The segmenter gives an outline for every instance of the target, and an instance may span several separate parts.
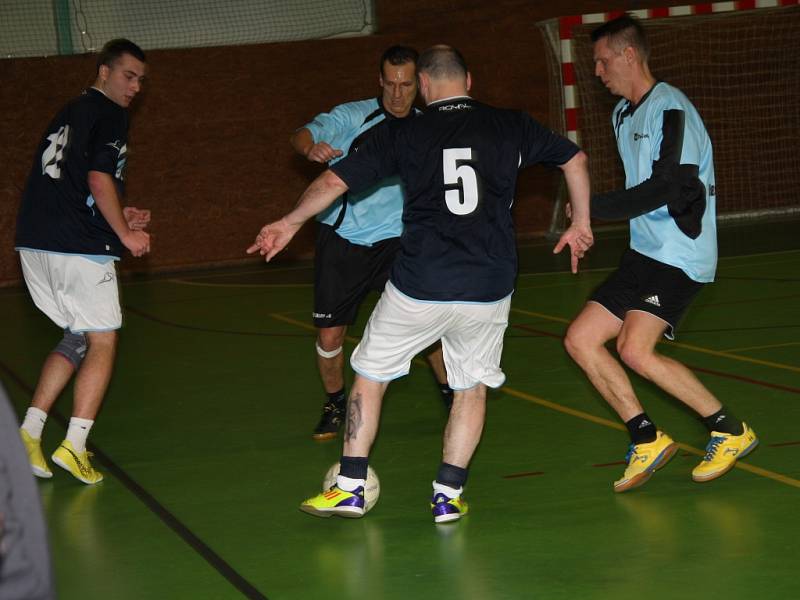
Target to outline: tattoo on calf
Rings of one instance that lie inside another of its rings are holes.
[[[350,396],[347,408],[347,423],[345,435],[345,440],[351,440],[355,439],[363,423],[362,415],[361,396],[358,392]]]

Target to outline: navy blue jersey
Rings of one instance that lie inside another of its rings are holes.
[[[99,171],[113,176],[121,197],[123,192],[123,174],[126,161],[128,122],[127,111],[92,87],[65,105],[50,124],[36,152],[23,196],[18,216],[15,247],[62,253],[121,257],[122,244],[97,207],[89,189],[88,171]]]
[[[580,150],[573,143],[544,127],[524,112],[494,108],[467,97],[457,97],[439,101],[428,106],[423,115],[409,121],[385,123],[358,151],[330,167],[351,189],[358,191],[385,177],[399,173],[406,190],[400,251],[394,263],[390,279],[401,292],[414,299],[438,302],[496,302],[512,293],[517,269],[516,249],[511,210],[519,168],[538,163],[554,167],[566,163]]]

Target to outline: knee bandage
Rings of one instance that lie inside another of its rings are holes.
[[[63,339],[58,344],[53,351],[63,356],[72,363],[77,371],[86,354],[87,348],[87,342],[84,334],[80,333],[74,333],[68,330],[65,330]]]
[[[322,348],[320,346],[318,342],[315,342],[316,350],[319,356],[323,357],[328,359],[333,358],[340,354],[343,350],[343,347],[341,346],[331,351],[326,351]]]

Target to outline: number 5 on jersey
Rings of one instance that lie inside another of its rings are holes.
[[[450,148],[443,150],[443,173],[445,188],[445,201],[449,210],[456,215],[468,215],[476,210],[480,202],[480,198],[477,174],[470,164],[472,161],[472,148]]]

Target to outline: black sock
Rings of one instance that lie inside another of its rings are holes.
[[[710,432],[714,431],[722,433],[727,433],[735,435],[741,435],[744,431],[742,423],[723,406],[719,411],[707,417],[701,419]]]
[[[454,392],[447,383],[439,384],[440,391],[442,398],[444,404],[448,410],[452,407]]]
[[[342,456],[340,460],[340,475],[353,479],[361,479],[366,480],[368,471],[368,457],[360,457]]]
[[[327,393],[328,400],[337,406],[341,408],[345,406],[346,402],[346,394],[344,386],[342,389],[336,392],[331,393]]]
[[[454,465],[442,462],[440,465],[436,479],[438,483],[457,489],[458,489],[464,486],[466,482],[468,474],[468,469],[459,467]]]
[[[651,419],[644,412],[629,420],[625,424],[628,430],[632,443],[636,445],[643,443],[648,443],[656,440],[657,434],[657,430]]]

